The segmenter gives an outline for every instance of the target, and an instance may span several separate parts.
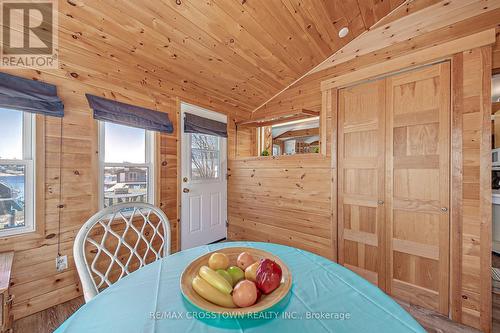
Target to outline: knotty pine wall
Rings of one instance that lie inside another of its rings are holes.
[[[249,157],[257,155],[257,134],[255,129],[251,128],[245,128],[236,130],[235,119],[229,119],[228,124],[228,159],[239,157]]]
[[[170,220],[172,236],[172,252],[178,251],[178,211],[177,176],[177,122],[178,116],[177,97],[166,94],[160,85],[155,88],[144,81],[144,87],[135,83],[131,77],[124,77],[122,81],[112,77],[107,79],[86,74],[92,70],[83,66],[68,73],[65,69],[44,72],[32,70],[2,70],[11,74],[47,82],[57,86],[59,95],[65,104],[65,116],[63,120],[62,163],[62,189],[59,186],[59,161],[60,119],[40,117],[45,127],[43,137],[46,146],[37,160],[45,160],[44,179],[38,179],[37,183],[45,197],[42,203],[37,202],[38,210],[44,210],[43,219],[37,219],[37,232],[20,236],[0,239],[0,251],[15,251],[12,275],[11,292],[14,296],[13,309],[14,319],[20,318],[72,299],[81,295],[81,289],[73,258],[73,240],[82,224],[99,209],[98,202],[98,138],[97,123],[92,117],[92,113],[84,94],[89,93],[167,113],[174,126],[174,134],[159,134],[157,140],[157,203],[164,211]],[[62,190],[61,228],[61,254],[68,256],[69,268],[59,274],[55,268],[55,259],[57,255],[59,200],[59,194]],[[224,109],[221,105],[214,107],[207,98],[190,99],[183,97],[184,101],[229,113],[231,108]],[[62,68],[66,67],[63,60]]]
[[[493,47],[492,63],[493,71],[496,74],[500,74],[500,28],[497,28],[497,40]]]
[[[490,45],[454,55],[452,61],[453,110],[452,115],[452,166],[451,247],[451,311],[453,319],[486,332],[491,328],[491,235],[492,231],[491,218],[491,93],[492,49]]]
[[[334,240],[332,236],[332,202],[331,198],[332,172],[330,158],[323,157],[318,154],[307,157],[265,158],[233,159],[229,161],[228,204],[228,218],[229,224],[228,233],[230,240],[253,240],[283,244],[297,247],[313,252],[331,259],[335,259]]]
[[[12,275],[11,292],[14,296],[13,309],[14,318],[20,318],[79,296],[81,292],[79,280],[74,263],[72,250],[74,237],[84,222],[99,209],[98,200],[98,150],[97,123],[93,118],[84,93],[90,93],[154,109],[168,113],[177,131],[177,117],[176,100],[158,95],[154,99],[146,90],[134,89],[125,82],[102,85],[94,81],[83,82],[71,76],[24,70],[8,72],[12,74],[47,82],[57,85],[59,95],[65,104],[65,116],[62,120],[63,125],[62,144],[62,188],[59,187],[60,118],[40,117],[45,126],[44,136],[45,150],[39,152],[45,161],[45,180],[36,182],[45,195],[45,202],[37,202],[38,208],[45,210],[44,219],[37,219],[37,232],[20,236],[0,239],[0,251],[15,251]],[[177,139],[177,132],[170,135],[163,134],[159,135],[158,188],[158,203],[168,216],[172,227],[172,251],[177,250]],[[61,273],[56,272],[55,265],[58,237],[61,242],[60,253],[68,256],[69,268]],[[61,234],[58,236],[58,218],[59,210],[61,214]],[[62,191],[62,209],[58,208],[60,191]]]
[[[228,237],[232,240],[253,240],[278,243],[293,246],[313,252],[336,261],[336,225],[334,218],[335,192],[331,190],[336,187],[336,172],[332,163],[336,147],[332,114],[330,110],[322,110],[322,120],[320,126],[325,126],[326,140],[324,154],[313,154],[273,157],[256,157],[256,141],[249,139],[232,142],[236,154],[230,156],[228,164]],[[255,129],[239,129],[237,137],[255,137]],[[321,110],[322,98],[321,93],[315,95],[315,102]]]
[[[63,146],[62,193],[64,206],[61,210],[61,254],[68,255],[69,269],[58,274],[55,269],[55,258],[57,254],[59,187],[59,119],[47,118],[43,120],[45,145],[43,156],[46,161],[42,186],[45,199],[42,207],[44,219],[39,221],[39,233],[0,240],[0,251],[16,251],[12,278],[12,292],[15,296],[13,310],[15,318],[20,318],[81,295],[79,282],[72,258],[72,242],[81,224],[98,209],[97,194],[97,129],[84,95],[89,93],[167,112],[177,129],[176,98],[180,95],[185,101],[229,114],[236,112],[234,108],[191,91],[162,87],[162,83],[143,72],[96,55],[88,50],[77,40],[63,38],[60,56],[62,65],[60,70],[50,71],[20,70],[1,70],[11,74],[56,84],[67,109],[63,123]],[[334,259],[336,254],[336,231],[334,222],[328,225],[327,216],[333,216],[336,211],[328,206],[336,201],[333,192],[326,188],[335,184],[335,171],[331,159],[275,160],[260,161],[255,157],[248,163],[235,158],[256,155],[253,130],[239,131],[237,140],[232,117],[229,128],[229,199],[228,203],[229,233],[230,238],[270,241],[298,246]],[[302,108],[319,111],[321,107],[320,81],[327,77],[379,62],[426,46],[433,42],[460,36],[498,23],[498,10],[495,15],[481,16],[396,45],[307,77],[255,113],[255,118],[289,113]],[[159,203],[166,212],[172,225],[172,251],[176,250],[178,208],[177,191],[177,138],[175,133],[171,135],[161,135],[159,153]],[[466,277],[458,288],[465,290],[457,315],[462,307],[466,312],[464,322],[478,323],[481,287],[473,274],[481,248],[476,238],[463,236],[468,240],[464,248],[472,254],[467,256]],[[493,58],[495,68],[500,68],[498,51]],[[237,211],[240,205],[246,209],[243,214]],[[274,180],[279,186],[266,185]],[[305,219],[298,218],[303,211]]]
[[[451,227],[451,317],[455,320],[487,332],[491,330],[491,283],[490,279],[491,243],[491,203],[490,174],[491,120],[490,81],[493,57],[493,67],[499,67],[497,51],[493,52],[491,45],[451,55],[452,66],[453,126],[452,140],[454,144],[452,185],[454,194],[451,205],[452,216]],[[234,239],[255,240],[280,243],[305,249],[335,259],[336,251],[336,204],[335,161],[322,163],[307,156],[296,156],[292,158],[235,158],[229,161],[230,173],[228,203],[229,225],[229,236]],[[436,43],[451,38],[443,30],[414,39],[374,53],[345,65],[338,65],[336,73],[331,69],[307,77],[256,112],[254,119],[292,113],[303,108],[315,110],[321,109],[320,83],[323,78],[349,72],[348,68],[361,68],[377,63],[372,59],[378,59],[383,65],[383,55],[393,57],[410,53]],[[466,25],[458,24],[450,29],[459,36]],[[335,132],[329,131],[328,142],[334,142]],[[336,116],[331,114],[328,122],[335,126]],[[497,46],[493,46],[494,50],[498,50],[499,38],[497,32]],[[480,23],[477,18],[467,23]],[[490,27],[493,22],[488,22],[482,22]],[[327,183],[333,186],[329,192]],[[327,216],[332,216],[329,224]]]

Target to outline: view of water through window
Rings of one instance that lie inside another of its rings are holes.
[[[8,165],[0,164],[0,229],[24,226],[25,187],[25,169],[24,165]]]
[[[13,164],[11,160],[22,160],[23,156],[23,112],[5,109],[0,108],[0,119],[3,119],[0,123],[0,223],[0,229],[20,227],[25,225],[25,216],[24,212],[25,200],[25,174],[26,170],[24,164]]]

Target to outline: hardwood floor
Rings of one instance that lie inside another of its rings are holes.
[[[458,323],[450,320],[449,318],[431,310],[426,309],[419,306],[405,304],[407,303],[397,302],[409,313],[430,333],[480,333],[480,331],[475,329]],[[494,329],[493,332],[497,332]]]
[[[493,332],[500,332],[500,293],[496,292],[495,291],[492,295],[493,311],[492,315],[493,319],[492,333]]]
[[[15,321],[13,327],[13,333],[52,333],[57,328],[81,306],[85,303],[83,297],[79,297],[69,301],[50,308]]]
[[[493,305],[492,315],[493,321],[492,332],[500,332],[500,290],[494,288],[492,295],[492,307]],[[493,253],[492,256],[492,267],[499,268],[500,268],[500,255]]]
[[[13,333],[51,333],[84,303],[83,296],[48,309],[26,317],[14,322]],[[430,333],[477,333],[478,331],[469,327],[456,323],[441,315],[434,312],[417,306],[400,303],[403,308],[407,311]],[[493,301],[493,332],[500,332],[500,294],[494,294]]]

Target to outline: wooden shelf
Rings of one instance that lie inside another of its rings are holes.
[[[9,290],[14,253],[15,252],[12,251],[8,252],[4,252],[0,253],[0,332],[2,333],[11,332],[13,318],[11,310],[12,304],[12,299]]]
[[[500,102],[492,102],[492,114],[494,114],[499,111],[500,111]]]
[[[305,119],[309,118],[318,117],[321,113],[318,111],[308,110],[303,108],[301,112],[279,117],[259,119],[260,120],[249,120],[235,123],[238,128],[249,127],[261,127],[270,126],[286,122]]]
[[[6,252],[0,253],[0,293],[2,293],[6,291],[9,287],[11,274],[11,270],[14,256],[14,252],[12,251],[10,252]]]

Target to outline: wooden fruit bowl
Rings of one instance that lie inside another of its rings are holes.
[[[278,257],[268,252],[259,249],[243,247],[231,247],[219,249],[206,254],[194,260],[186,267],[181,276],[180,285],[183,296],[195,306],[205,311],[213,313],[217,313],[235,317],[238,316],[244,316],[264,311],[275,305],[287,295],[291,287],[292,281],[292,276],[290,271],[284,262]],[[263,294],[255,304],[249,307],[241,308],[228,308],[219,306],[208,301],[197,294],[192,287],[192,281],[198,274],[200,267],[204,265],[208,266],[209,257],[215,252],[227,254],[231,266],[236,266],[237,258],[240,253],[247,252],[251,254],[255,260],[259,261],[266,258],[274,261],[281,266],[282,274],[282,278],[280,286],[268,295]]]

